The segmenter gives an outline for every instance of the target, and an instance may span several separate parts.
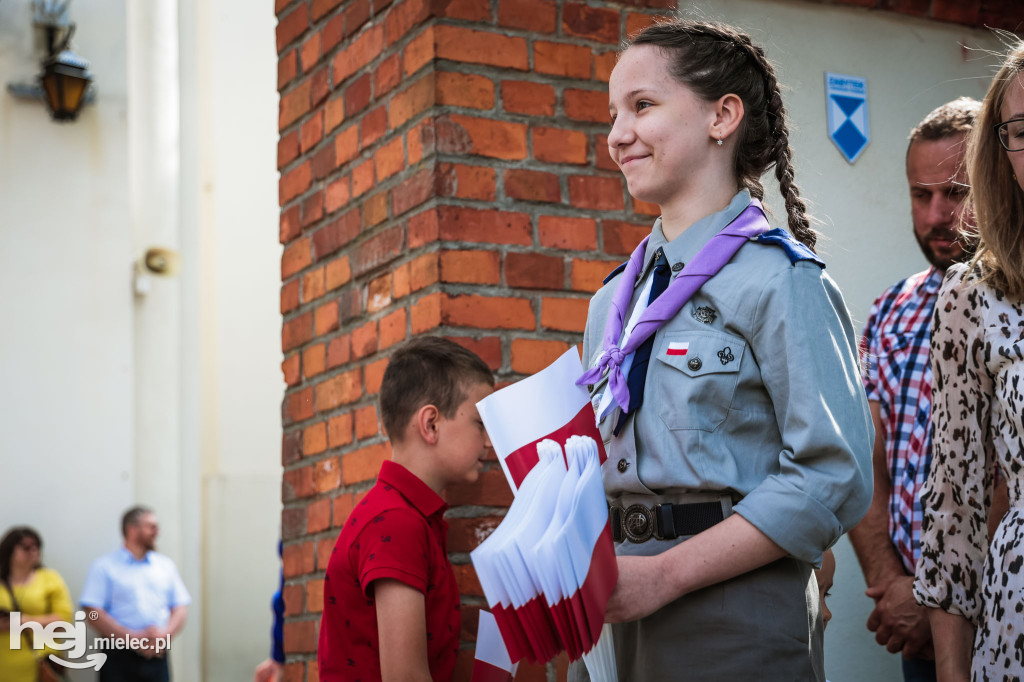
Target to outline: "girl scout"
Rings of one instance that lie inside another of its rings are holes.
[[[863,516],[870,500],[872,425],[858,374],[855,333],[840,293],[811,249],[816,241],[793,178],[785,113],[773,67],[747,36],[723,25],[679,20],[646,28],[621,55],[608,84],[612,126],[608,146],[634,198],[660,205],[661,216],[626,266],[616,271],[590,303],[583,353],[590,370],[579,381],[590,386],[609,457],[603,469],[621,576],[608,608],[621,680],[823,680],[821,607],[811,567],[821,564],[822,553]],[[770,228],[757,200],[764,196],[760,176],[773,165],[784,198],[790,232]],[[587,679],[583,666],[574,666],[570,679]]]

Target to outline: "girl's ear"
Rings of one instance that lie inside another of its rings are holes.
[[[714,140],[726,140],[737,131],[744,115],[744,107],[742,99],[736,94],[728,93],[712,104],[715,117],[709,133]]]
[[[438,409],[433,404],[429,404],[421,407],[415,414],[413,421],[417,435],[425,442],[430,445],[436,445],[438,438],[438,423],[440,416]]]

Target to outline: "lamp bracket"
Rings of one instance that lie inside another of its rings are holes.
[[[33,0],[33,23],[43,26],[66,29],[70,27],[71,24],[67,13],[71,0]]]
[[[41,86],[37,84],[20,82],[21,83],[7,83],[7,91],[13,96],[22,99],[45,101],[45,93]],[[83,104],[91,104],[95,103],[96,97],[96,90],[91,84],[85,95]]]

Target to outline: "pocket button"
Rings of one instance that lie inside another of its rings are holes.
[[[695,371],[700,370],[702,366],[702,362],[699,357],[694,357],[689,360],[687,364],[690,370]]]
[[[629,466],[629,462],[625,459],[620,459],[617,464],[618,471],[621,473],[625,473]]]

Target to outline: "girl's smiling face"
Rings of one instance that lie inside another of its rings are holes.
[[[625,177],[630,194],[635,198],[664,207],[683,195],[706,166],[708,155],[716,152],[722,154],[710,132],[715,121],[714,107],[672,76],[666,53],[659,47],[643,44],[632,46],[622,54],[610,77],[609,86],[609,108],[613,124],[608,136],[609,153]]]

